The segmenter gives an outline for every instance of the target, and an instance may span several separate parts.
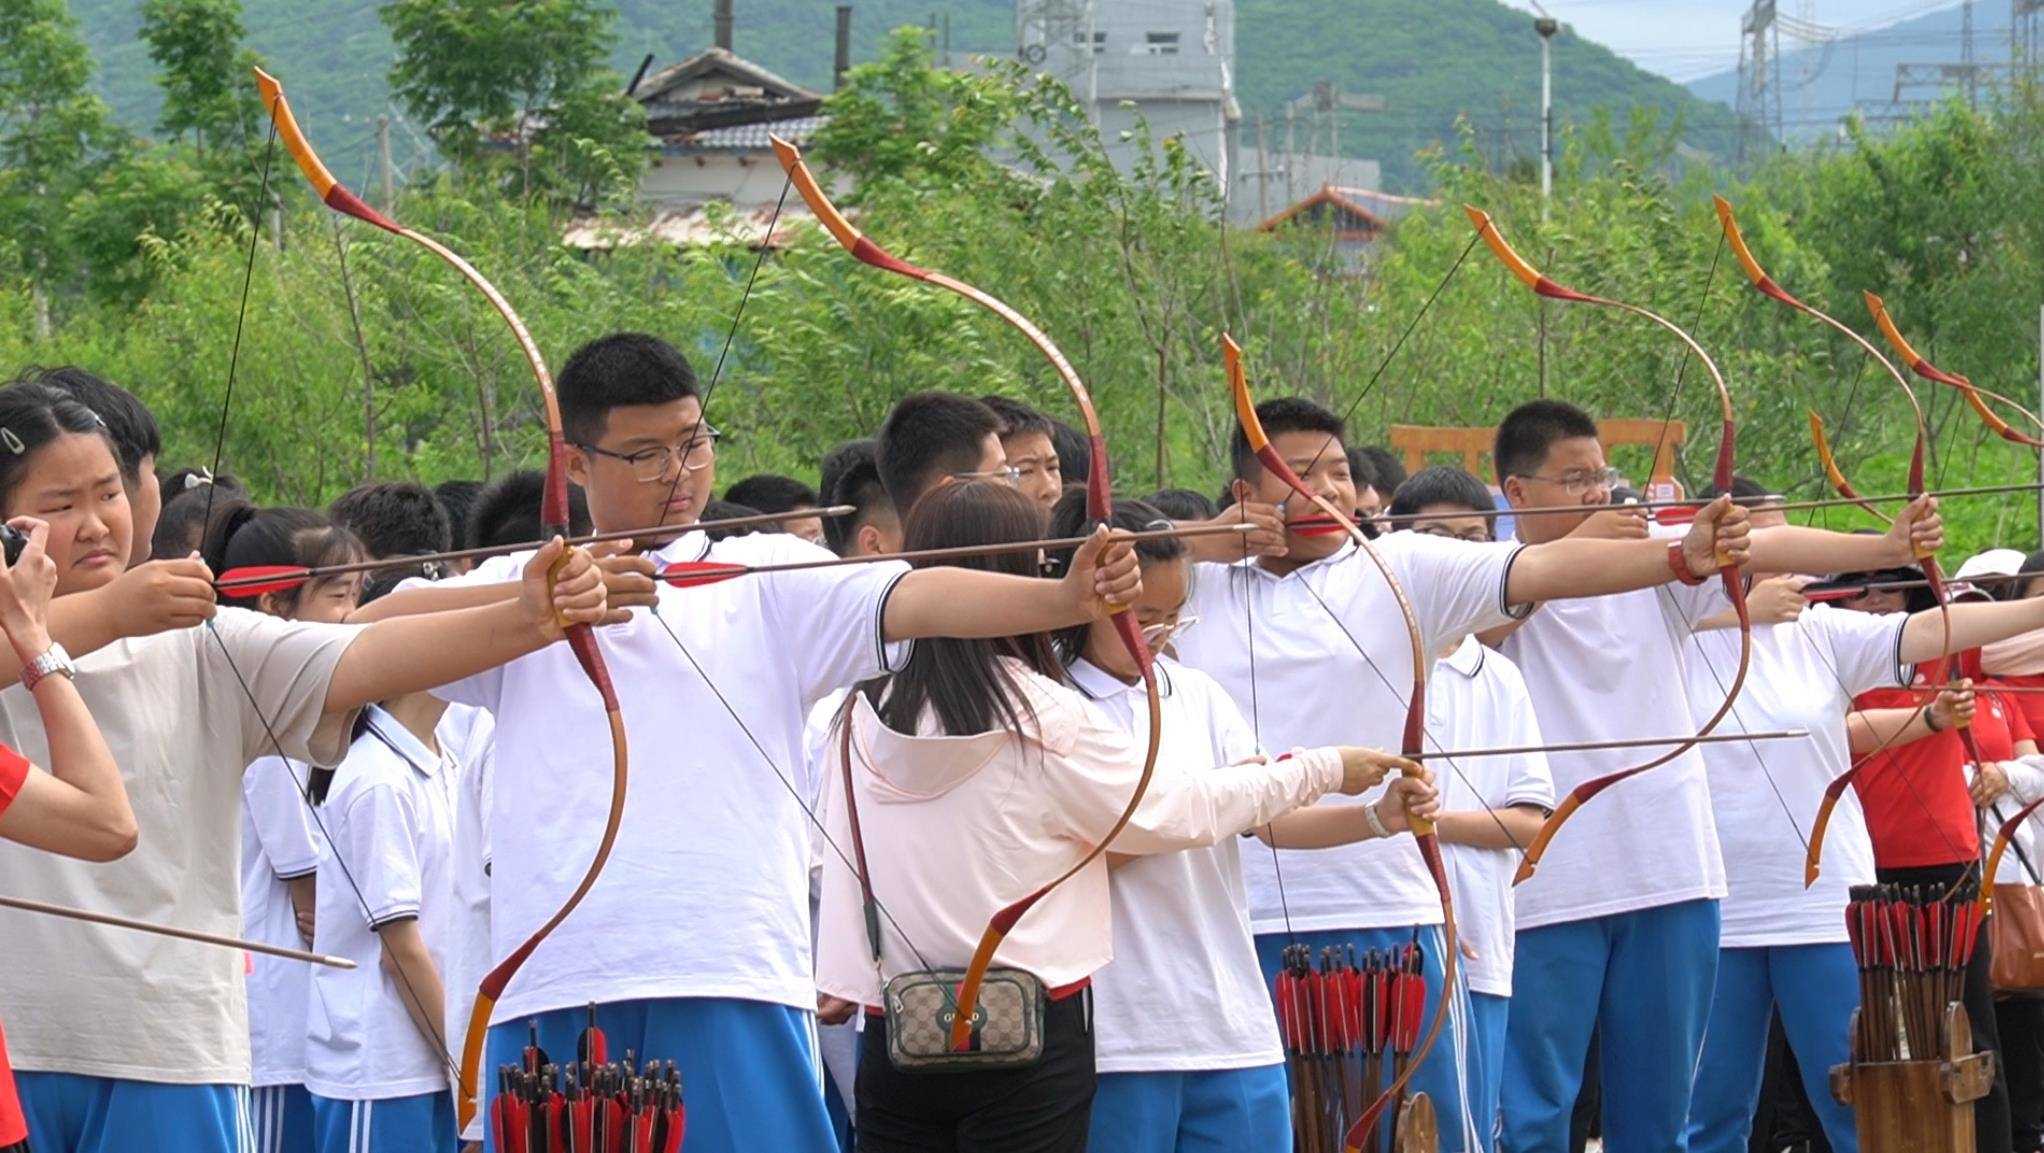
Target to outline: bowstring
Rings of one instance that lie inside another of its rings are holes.
[[[213,619],[203,622],[251,711],[261,725],[272,751],[282,761],[321,837],[331,851],[341,873],[373,929],[374,915],[367,897],[329,831],[311,795],[309,776],[303,778],[294,770],[271,721],[264,712]],[[274,114],[263,159],[261,183],[257,196],[257,216],[251,216],[251,242],[223,397],[212,460],[212,473],[217,477],[222,466],[232,398],[260,228],[255,224],[266,195],[278,135]],[[427,1037],[453,1084],[460,1084],[460,1068],[445,1039],[437,1034]],[[421,1018],[428,1018],[423,999],[402,966],[384,966],[395,973],[414,1012]],[[204,524],[209,524],[213,501],[219,485],[208,485]]]

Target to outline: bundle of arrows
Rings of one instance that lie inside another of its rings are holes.
[[[621,1062],[608,1062],[604,1034],[594,1026],[594,1005],[590,1024],[578,1042],[578,1059],[564,1067],[553,1064],[538,1044],[536,1025],[521,1062],[500,1067],[497,1094],[489,1108],[495,1146],[502,1153],[678,1153],[687,1122],[680,1075],[673,1062],[646,1061],[641,1068],[628,1050]]]
[[[1943,1061],[1967,1055],[1946,1053],[1947,1033],[1943,1023],[1947,1006],[1961,999],[1967,965],[1971,961],[1980,926],[1976,881],[1970,878],[1958,887],[1883,885],[1853,886],[1846,916],[1849,937],[1859,972],[1861,1000],[1857,1046],[1867,1062]]]
[[[1301,1153],[1338,1153],[1351,1124],[1390,1081],[1396,1080],[1419,1040],[1426,994],[1422,951],[1417,942],[1382,952],[1372,950],[1360,958],[1352,946],[1344,950],[1322,948],[1316,961],[1311,946],[1288,946],[1275,985],[1275,1001],[1293,1094],[1293,1121]],[[1381,1149],[1380,1135],[1369,1133],[1362,1148],[1374,1153]]]

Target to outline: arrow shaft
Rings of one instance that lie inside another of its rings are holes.
[[[355,969],[357,964],[347,959],[164,925],[20,898],[0,896],[0,907],[115,927],[226,948],[236,949],[340,969]]]
[[[1484,748],[1460,750],[1438,750],[1412,754],[1411,759],[1423,761],[1433,759],[1469,759],[1537,753],[1574,752],[1694,744],[1734,743],[1768,740],[1800,739],[1809,736],[1808,730],[1779,730],[1767,732],[1711,734],[1699,738],[1690,736],[1632,738],[1568,743]]]

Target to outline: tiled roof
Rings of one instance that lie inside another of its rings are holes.
[[[663,150],[672,153],[682,153],[706,151],[755,151],[769,148],[769,135],[779,136],[799,145],[807,143],[829,118],[822,115],[812,115],[702,131],[663,140]]]

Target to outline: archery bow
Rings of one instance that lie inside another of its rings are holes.
[[[1924,493],[1926,439],[1924,415],[1913,389],[1893,363],[1857,331],[1784,290],[1759,264],[1739,229],[1731,203],[1720,195],[1713,200],[1723,231],[1743,271],[1758,292],[1798,312],[1812,316],[1857,344],[1888,373],[1905,394],[1915,419],[1915,438],[1905,487],[1914,500]],[[1846,788],[1873,758],[1868,754],[1828,783],[1808,840],[1805,874],[1806,888],[1814,884],[1820,872],[1821,848],[1832,816]],[[1810,416],[1812,432],[1825,473],[1840,494],[1883,520],[1888,519],[1860,498],[1841,471],[1825,437],[1821,419],[1813,411]],[[1951,628],[1948,598],[1934,552],[1918,550],[1917,557],[1939,606],[1945,639],[1940,664],[1950,668],[1956,680],[1956,666],[1949,662]],[[1979,749],[1969,728],[1959,727],[1959,737],[1974,764],[1981,763]]]
[[[260,93],[282,142],[309,183],[328,207],[413,242],[447,263],[480,292],[509,327],[540,388],[548,437],[548,458],[541,516],[543,537],[567,536],[570,516],[565,469],[565,443],[559,406],[551,375],[524,322],[493,285],[467,261],[431,237],[402,226],[372,208],[334,178],[310,146],[289,108],[280,82],[260,69],[255,70]],[[617,838],[627,793],[627,754],[625,726],[609,673],[591,626],[560,623],[574,656],[602,700],[612,742],[612,793],[606,823],[589,867],[566,901],[524,942],[486,975],[473,1003],[462,1053],[457,1084],[459,1127],[466,1129],[477,1109],[478,1075],[490,1016],[508,983],[536,949],[578,906],[601,875]]]
[[[1060,349],[1040,329],[1006,303],[967,283],[897,258],[863,235],[831,202],[793,144],[775,135],[769,139],[787,176],[819,222],[834,239],[860,262],[951,292],[994,314],[1020,332],[1047,360],[1072,395],[1084,424],[1092,458],[1086,483],[1088,517],[1098,524],[1112,516],[1110,472],[1103,433],[1090,393]],[[1144,765],[1128,804],[1105,835],[1074,864],[1054,879],[996,912],[987,925],[959,987],[950,1040],[953,1049],[963,1051],[969,1043],[978,993],[996,950],[1019,919],[1048,894],[1100,858],[1131,821],[1152,780],[1161,743],[1161,703],[1152,658],[1128,605],[1109,605],[1113,627],[1141,673],[1148,702],[1149,730]]]
[[[1350,517],[1304,483],[1274,448],[1260,422],[1246,381],[1241,348],[1229,335],[1222,335],[1224,364],[1237,418],[1250,448],[1262,467],[1311,504],[1349,536],[1380,572],[1398,605],[1410,636],[1413,678],[1401,740],[1401,753],[1411,759],[1423,754],[1427,672],[1430,664],[1420,623],[1402,585],[1388,563]],[[1414,839],[1437,890],[1443,914],[1443,975],[1441,1000],[1427,1034],[1401,1072],[1353,1124],[1344,1140],[1350,1153],[1361,1150],[1364,1134],[1378,1123],[1386,1106],[1409,1084],[1440,1035],[1458,975],[1459,948],[1451,889],[1434,821],[1408,814]]]
[[[1994,432],[2005,440],[2032,448],[2044,448],[2044,441],[2013,428],[1986,403],[1987,397],[2009,406],[2043,430],[2044,420],[2007,397],[1978,388],[1967,377],[1943,371],[1923,357],[1909,343],[1891,317],[1881,297],[1869,291],[1863,293],[1863,298],[1885,340],[1915,374],[1923,378],[1959,389],[1971,407]]]
[[[1689,333],[1666,318],[1640,306],[1576,291],[1547,278],[1516,252],[1504,238],[1487,212],[1465,205],[1465,211],[1487,245],[1514,276],[1540,297],[1611,308],[1649,320],[1677,337],[1707,371],[1717,390],[1721,413],[1721,434],[1713,470],[1713,484],[1723,493],[1732,488],[1735,432],[1734,413],[1728,388],[1717,365]],[[1723,702],[1690,740],[1642,764],[1582,782],[1563,798],[1525,853],[1514,881],[1518,885],[1532,876],[1551,841],[1566,821],[1594,796],[1621,781],[1675,760],[1694,747],[1697,738],[1709,735],[1730,714],[1747,677],[1752,655],[1751,622],[1742,577],[1722,552],[1717,557],[1721,580],[1739,622],[1741,645],[1737,671]]]

